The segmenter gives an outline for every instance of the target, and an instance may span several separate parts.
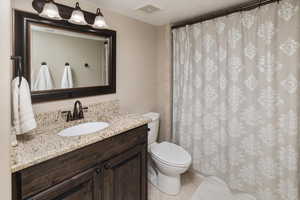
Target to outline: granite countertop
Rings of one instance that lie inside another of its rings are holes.
[[[95,120],[84,120],[48,126],[43,129],[40,134],[30,135],[30,134],[22,136],[22,138],[18,140],[18,146],[12,148],[12,161],[11,172],[13,173],[45,161],[86,146],[100,141],[105,139],[122,133],[146,124],[150,122],[150,119],[137,114],[135,115],[122,115],[112,116],[108,118],[102,120],[110,123],[109,127],[96,133],[91,134],[83,136],[67,137],[62,137],[57,135],[60,131],[64,129],[84,122],[99,121],[99,119]]]

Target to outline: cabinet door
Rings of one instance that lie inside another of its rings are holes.
[[[101,187],[100,185],[102,176],[100,167],[95,167],[77,175],[69,179],[38,194],[32,197],[26,199],[28,200],[101,200]]]
[[[104,169],[103,174],[104,178],[103,187],[103,194],[104,200],[147,200],[147,144],[144,145],[140,145],[108,161],[104,165]]]

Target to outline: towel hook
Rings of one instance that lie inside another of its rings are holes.
[[[261,8],[262,4],[262,0],[259,0],[259,8]]]
[[[13,60],[18,63],[15,65],[16,67],[16,73],[19,78],[19,82],[18,87],[20,88],[22,80],[23,73],[22,68],[22,57],[20,56],[11,56],[11,60]]]

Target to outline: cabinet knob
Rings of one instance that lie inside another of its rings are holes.
[[[112,167],[107,163],[104,165],[105,169],[110,169]]]
[[[100,174],[101,173],[101,169],[99,168],[97,168],[96,171],[97,174]]]

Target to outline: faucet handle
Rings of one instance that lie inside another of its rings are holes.
[[[66,122],[68,122],[72,120],[72,116],[71,111],[62,111],[61,113],[65,118],[66,116]]]
[[[63,117],[67,115],[70,111],[62,111],[61,113]]]
[[[88,111],[88,107],[86,107],[82,108],[79,112],[79,117],[78,115],[79,119],[84,119],[84,113]]]

